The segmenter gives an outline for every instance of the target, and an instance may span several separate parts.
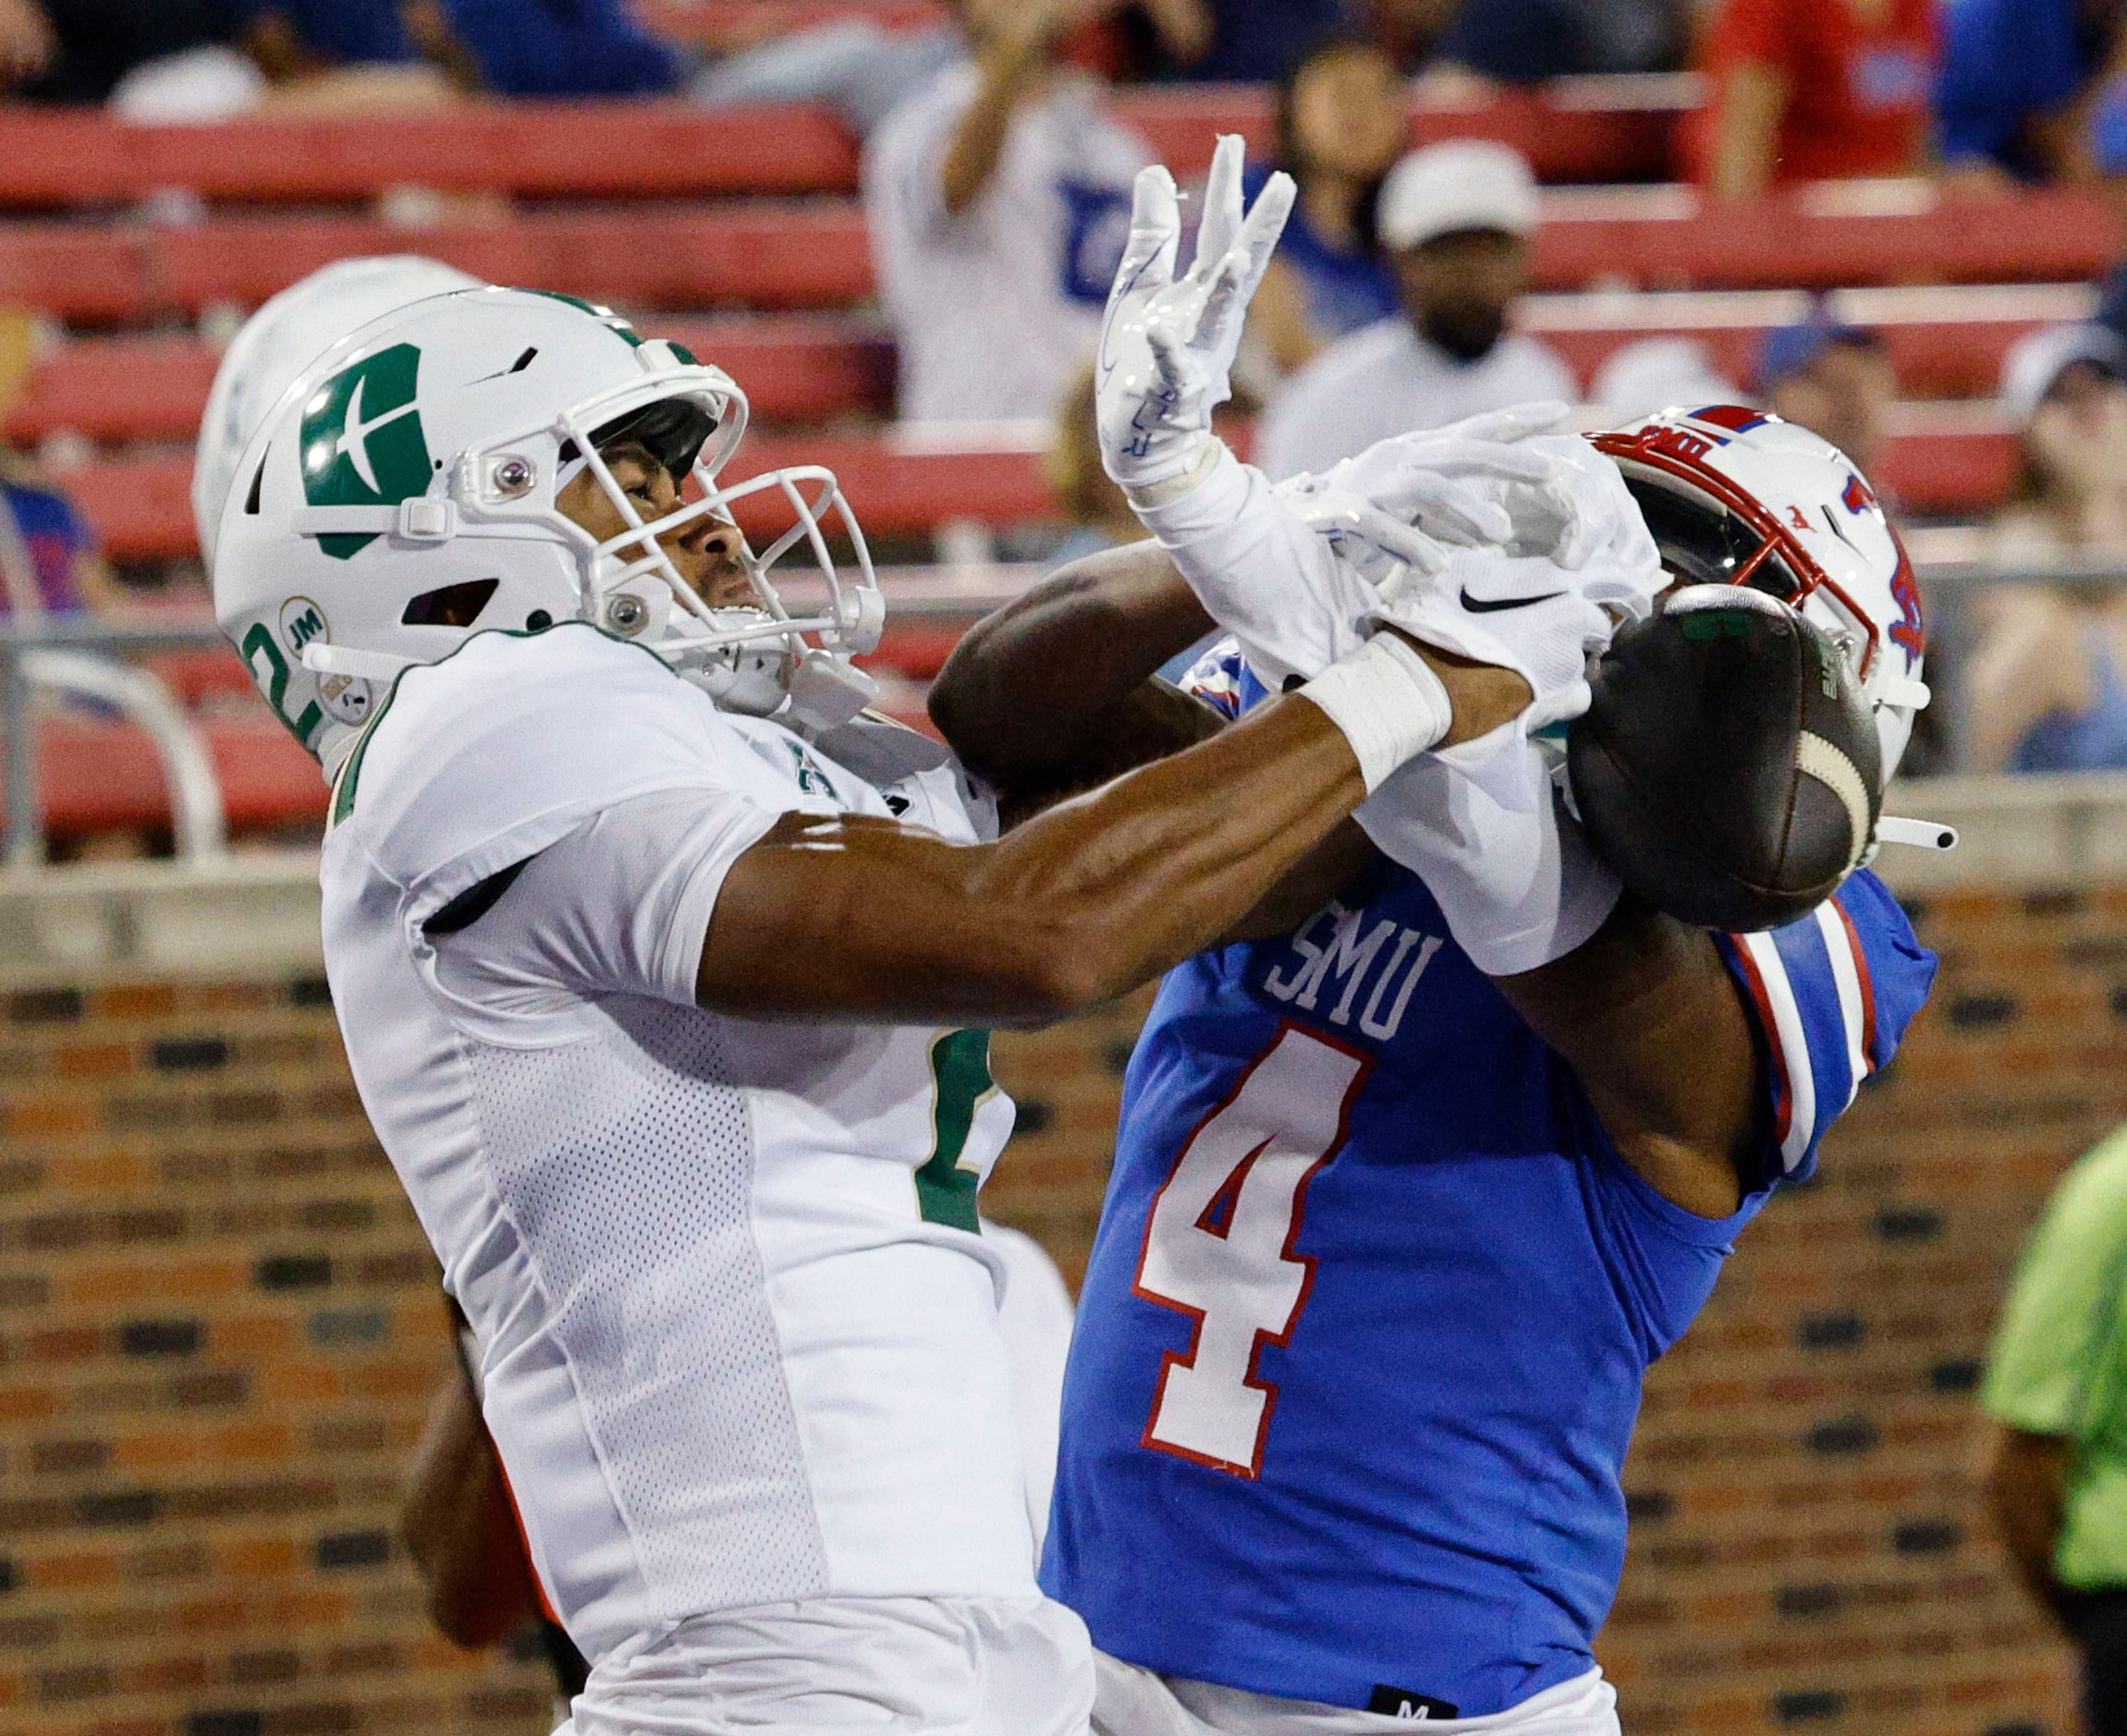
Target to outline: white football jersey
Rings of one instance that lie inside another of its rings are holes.
[[[552,1604],[588,1657],[702,1612],[823,1596],[1032,1596],[1033,1555],[996,1292],[1002,1265],[975,1230],[975,1192],[1011,1130],[1012,1104],[990,1081],[984,1033],[873,1025],[752,1021],[704,1012],[692,998],[702,943],[724,874],[782,813],[891,815],[963,843],[994,833],[994,811],[935,742],[867,718],[813,745],[775,723],[726,714],[643,650],[574,623],[535,636],[480,634],[445,662],[408,671],[340,775],[322,867],[326,965],[357,1086],[479,1340],[484,1407]]]

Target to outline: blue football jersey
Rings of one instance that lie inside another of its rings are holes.
[[[1781,1180],[1812,1173],[1819,1140],[1869,1072],[1885,1066],[1928,991],[1936,967],[1880,881],[1856,874],[1830,904],[1785,930],[1719,942],[1764,1033],[1773,1127],[1761,1174],[1735,1216],[1709,1221],[1663,1199],[1616,1154],[1572,1074],[1457,947],[1420,879],[1382,860],[1335,902],[1283,937],[1204,953],[1169,973],[1129,1066],[1117,1155],[1070,1351],[1045,1589],[1081,1613],[1103,1650],[1159,1672],[1344,1707],[1437,1718],[1491,1715],[1587,1670],[1623,1566],[1627,1522],[1620,1478],[1648,1365],[1684,1332],[1705,1301],[1736,1236]],[[1203,672],[1197,690],[1237,709],[1262,694],[1232,664]]]

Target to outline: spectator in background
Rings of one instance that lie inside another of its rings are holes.
[[[1097,80],[1057,63],[1057,43],[1089,12],[1085,0],[964,0],[961,17],[972,51],[897,108],[868,142],[862,165],[864,200],[881,295],[899,344],[899,414],[911,422],[1047,419],[1073,369],[1092,353],[1114,270],[1128,235],[1131,179],[1151,156],[1143,141],[1106,114]]]
[[[1840,323],[1820,315],[1768,333],[1761,348],[1757,368],[1758,401],[1782,418],[1810,430],[1840,448],[1864,474],[1876,479],[1890,411],[1898,397],[1897,377],[1880,336],[1869,330]]]
[[[1486,141],[1456,141],[1412,153],[1397,165],[1382,190],[1378,210],[1382,239],[1391,253],[1403,311],[1341,338],[1287,384],[1264,418],[1256,461],[1273,480],[1325,469],[1391,435],[1448,423],[1485,410],[1531,400],[1577,397],[1577,384],[1561,360],[1539,340],[1509,329],[1514,304],[1529,286],[1532,239],[1541,219],[1537,190],[1525,163],[1508,147]]]
[[[101,102],[116,95],[128,111],[147,118],[211,118],[275,102],[357,107],[447,99],[453,88],[513,96],[628,95],[670,92],[691,70],[686,56],[634,22],[618,0],[0,0],[0,68],[35,64],[33,19],[43,19],[50,44],[26,93],[51,102]]]
[[[1992,1346],[1980,1403],[1999,1426],[1987,1482],[1988,1499],[2010,1559],[2032,1594],[2082,1653],[2084,1721],[2087,1736],[2127,1736],[2127,1336],[2121,1329],[2127,1301],[2127,1134],[2115,1133],[2082,1157],[2065,1176],[2023,1250]]]
[[[524,97],[660,95],[679,89],[693,70],[687,55],[638,23],[619,0],[411,0],[402,8],[409,40],[433,61],[453,72],[465,87],[502,95]],[[348,0],[324,0],[331,6],[346,6]]]
[[[1394,314],[1397,308],[1396,278],[1380,249],[1375,210],[1384,179],[1402,153],[1409,131],[1408,93],[1393,64],[1381,50],[1355,38],[1331,36],[1302,54],[1278,85],[1277,107],[1277,164],[1291,174],[1299,188],[1293,210],[1250,310],[1250,335],[1277,375],[1291,373],[1309,361],[1334,339]],[[1245,193],[1252,205],[1273,169],[1257,163],[1244,176]]]
[[[2092,172],[2119,172],[2102,163],[2107,115],[2099,82],[2114,66],[2121,43],[2124,8],[2115,0],[1956,0],[1944,8],[1942,63],[1937,91],[1939,140],[1945,169],[1953,176],[1999,184],[2084,177]]]
[[[438,103],[448,99],[448,84],[436,70],[421,65],[400,24],[396,0],[0,0],[0,40],[21,37],[35,18],[43,22],[48,50],[21,88],[33,100],[58,103],[119,102],[125,112],[148,119],[222,118],[274,101],[285,106],[345,99],[370,106]],[[32,71],[19,55],[6,55],[0,66]]]
[[[1972,770],[2040,772],[2127,767],[2127,591],[2110,581],[2072,585],[2004,584],[1988,589],[1974,603],[1976,642],[1967,676],[1965,761]],[[2127,559],[2127,348],[2109,329],[2092,324],[2051,328],[2022,339],[2006,361],[2001,396],[2003,408],[2021,428],[2021,462],[2014,500],[1995,527],[1993,553],[2006,563],[2035,564]]]
[[[1824,179],[1912,175],[1926,168],[1938,39],[1934,0],[1726,0],[1707,34],[1702,59],[1713,87],[1713,101],[1697,117],[1689,142],[1696,179],[1717,200],[1754,200],[1779,185]]]
[[[1605,361],[1592,382],[1588,401],[1601,408],[1606,422],[1614,426],[1671,410],[1744,402],[1739,389],[1719,373],[1705,345],[1697,340],[1674,336],[1645,338],[1620,348]]]
[[[1120,19],[1141,61],[1154,78],[1210,81],[1269,82],[1281,78],[1313,43],[1349,25],[1349,9],[1344,0],[1136,0]]]
[[[36,479],[27,467],[10,455],[0,455],[0,618],[24,621],[105,613],[117,600],[118,591],[89,526],[67,494]]]
[[[907,95],[924,87],[943,68],[960,59],[965,49],[958,30],[949,25],[921,31],[893,31],[871,18],[853,17],[836,19],[746,47],[699,71],[688,91],[694,103],[712,108],[757,104],[820,103],[831,106],[859,141],[865,141]]]
[[[1362,33],[1387,54],[1400,73],[1413,77],[1433,63],[1445,35],[1460,11],[1461,0],[1355,0],[1356,23]]]

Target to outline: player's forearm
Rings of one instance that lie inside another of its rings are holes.
[[[2065,1620],[2064,1589],[2055,1571],[2054,1560],[2065,1516],[2065,1486],[2069,1443],[2063,1438],[2004,1427],[1998,1437],[1986,1484],[1988,1503],[2006,1550],[2019,1577],[2036,1602],[2057,1620]]]
[[[1726,1216],[1741,1203],[1741,1168],[1758,1133],[1758,1060],[1747,1015],[1711,936],[1662,915],[1627,894],[1595,937],[1551,965],[1495,981],[1516,1011],[1572,1067],[1613,1143],[1658,1192],[1703,1216]]]
[[[1726,78],[1715,120],[1716,134],[1709,189],[1717,200],[1740,202],[1761,198],[1769,187],[1778,146],[1779,127],[1788,100],[1787,79],[1774,68],[1752,62],[1736,66]]]
[[[438,1400],[410,1469],[399,1515],[400,1534],[427,1586],[430,1619],[452,1643],[471,1649],[495,1644],[538,1610],[495,1453],[471,1395],[455,1379]]]
[[[1020,102],[1037,85],[1046,70],[1046,42],[1032,34],[985,43],[980,58],[982,84],[956,128],[941,169],[941,195],[947,215],[959,216],[982,195],[1001,157],[1012,116]]]
[[[1033,1024],[1070,1015],[1137,986],[1232,929],[1363,799],[1364,784],[1351,745],[1320,708],[1299,700],[1273,705],[1197,749],[1137,772],[1043,814],[992,846],[960,847],[873,820],[788,815],[731,869],[703,949],[699,983],[703,1005],[744,1016]]]
[[[1164,552],[1150,541],[1090,556],[1064,567],[972,628],[949,657],[930,695],[930,715],[963,763],[1006,793],[1038,793],[1083,782],[1087,769],[1113,772],[1179,746],[1167,729],[1155,729],[1146,752],[1129,758],[1134,738],[1145,734],[1149,717],[1124,715],[1130,703],[1154,708],[1164,702],[1142,697],[1154,672],[1212,630],[1212,622]]]

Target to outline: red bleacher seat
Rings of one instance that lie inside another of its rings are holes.
[[[729,370],[750,394],[757,423],[816,422],[845,415],[889,413],[894,362],[891,345],[872,324],[834,313],[652,317],[654,328]],[[9,438],[32,442],[63,429],[103,441],[191,438],[216,366],[214,353],[196,338],[174,335],[76,339],[38,362],[5,428]],[[2088,316],[2095,296],[2084,286],[2038,286],[2028,289],[1985,287],[1864,293],[1841,300],[1840,314],[1882,334],[1907,397],[1927,399],[1990,397],[2009,347],[2036,325]],[[1747,386],[1766,326],[1803,317],[1809,304],[1799,295],[1710,294],[1619,300],[1601,297],[1542,297],[1526,305],[1523,324],[1565,355],[1585,385],[1608,356],[1628,343],[1668,334],[1699,340],[1727,376]]]
[[[61,838],[99,832],[167,825],[170,809],[162,763],[150,738],[130,725],[62,715],[43,721],[39,737],[41,795],[47,834]],[[231,831],[268,828],[323,815],[328,795],[316,764],[262,705],[255,716],[202,719],[201,728],[220,781]]]
[[[185,335],[83,337],[67,343],[37,363],[4,428],[11,440],[32,443],[63,429],[108,442],[194,437],[219,358],[205,343]],[[893,359],[891,345],[868,325],[839,316],[756,315],[729,318],[674,318],[658,322],[656,329],[729,370],[747,389],[757,421],[814,422],[854,411],[884,413],[890,408]]]
[[[5,432],[10,440],[31,443],[57,431],[71,430],[91,438],[114,441],[193,437],[201,421],[218,360],[212,348],[188,336],[126,336],[68,343],[35,364],[18,402],[7,416]]]
[[[183,311],[226,300],[251,306],[335,258],[416,250],[492,282],[538,285],[595,299],[661,307],[704,308],[737,302],[786,308],[841,305],[859,300],[871,290],[871,262],[862,217],[851,203],[813,205],[769,204],[544,214],[486,224],[462,224],[412,232],[362,217],[255,216],[219,219],[198,227],[155,231],[147,247],[155,300]],[[0,287],[18,237],[37,233],[37,225],[0,228]],[[43,304],[73,313],[62,286]]]
[[[1968,286],[1845,291],[1833,297],[1826,309],[1832,318],[1875,331],[1885,343],[1905,397],[1918,400],[1992,397],[2009,348],[2039,325],[2091,318],[2098,298],[2086,284],[2026,286]],[[1742,386],[1750,386],[1766,329],[1811,317],[1812,299],[1799,291],[1533,297],[1521,308],[1520,324],[1565,355],[1586,386],[1609,356],[1627,344],[1659,336],[1681,336],[1703,344],[1717,368]]]
[[[936,0],[635,0],[635,9],[652,28],[669,37],[715,49],[728,50],[848,18],[866,18],[892,31],[936,27],[950,20],[950,10]]]
[[[301,119],[248,117],[208,126],[132,127],[103,116],[22,109],[0,115],[0,205],[25,210],[124,204],[163,189],[183,188],[210,200],[256,202],[358,201],[399,185],[531,197],[648,198],[854,191],[858,147],[832,110],[810,106],[709,110],[678,101],[520,102],[469,103],[433,114]],[[1496,137],[1522,150],[1545,181],[1654,180],[1671,171],[1674,126],[1696,95],[1692,79],[1592,79],[1506,92],[1480,103],[1420,103],[1412,115],[1413,142],[1464,136]],[[1200,173],[1220,131],[1241,132],[1257,153],[1272,148],[1271,94],[1261,85],[1207,85],[1132,88],[1116,92],[1116,108],[1180,174]]]
[[[146,254],[132,232],[113,228],[40,224],[0,226],[0,305],[38,308],[70,319],[113,323],[141,321],[150,312]]]
[[[471,104],[430,115],[313,119],[246,118],[208,126],[137,127],[95,115],[33,110],[0,112],[0,203],[17,208],[83,207],[127,202],[165,188],[183,188],[208,199],[263,202],[360,201],[394,186],[415,185],[447,191],[499,191],[525,197],[643,198],[852,190],[857,183],[857,145],[831,112],[810,108],[704,110],[685,103],[604,102]]]
[[[2094,195],[2076,192],[2031,193],[2002,203],[1970,204],[1919,197],[1907,211],[1828,210],[1810,195],[1772,200],[1757,206],[1698,210],[1687,189],[1656,189],[1681,214],[1663,216],[1649,210],[1656,202],[1620,194],[1612,212],[1602,199],[1566,197],[1571,214],[1550,215],[1536,238],[1536,276],[1541,288],[1576,289],[1610,285],[1632,287],[1815,288],[1883,284],[2052,282],[2099,276],[2119,255],[2121,223],[2110,206]]]
[[[595,298],[664,308],[831,307],[862,299],[873,285],[862,217],[850,201],[817,201],[550,213],[412,231],[371,219],[299,216],[222,217],[196,227],[123,231],[31,221],[0,225],[0,298],[88,321],[137,320],[153,308],[192,310],[220,300],[252,304],[336,257],[417,249],[493,281],[536,283]],[[2107,204],[2090,195],[2060,191],[1983,207],[1948,205],[1900,214],[1814,212],[1799,201],[1681,216],[1632,208],[1651,202],[1582,197],[1559,205],[1536,239],[1536,285],[1554,291],[1605,287],[1743,288],[1905,283],[2056,282],[2096,276],[2117,252],[2121,225]],[[1680,209],[1690,197],[1681,189],[1654,189]]]
[[[1539,179],[1548,183],[1659,180],[1673,171],[1675,128],[1698,92],[1691,79],[1589,79],[1559,80],[1546,88],[1508,89],[1481,103],[1418,104],[1411,116],[1413,146],[1459,138],[1485,138],[1510,144],[1526,156]],[[1178,175],[1196,175],[1207,167],[1216,135],[1236,132],[1245,138],[1252,159],[1275,150],[1274,101],[1267,88],[1249,85],[1183,85],[1118,91],[1114,106]]]
[[[788,464],[819,464],[835,470],[864,525],[873,532],[920,535],[956,517],[1005,526],[1039,520],[1054,512],[1039,454],[1015,451],[963,453],[904,450],[885,434],[766,434],[743,446],[731,480]],[[2007,432],[1968,413],[1949,421],[1911,408],[1883,467],[1885,481],[1913,512],[1971,515],[1993,507],[2005,495],[2013,466],[2013,441]],[[69,473],[67,479],[109,553],[120,559],[169,558],[195,553],[188,492],[190,464],[182,458],[155,458],[93,464]],[[753,533],[788,522],[771,499],[742,502],[740,520]]]

